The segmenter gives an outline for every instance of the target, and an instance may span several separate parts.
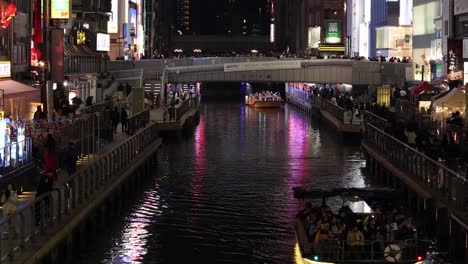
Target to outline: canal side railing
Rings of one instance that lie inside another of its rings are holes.
[[[366,111],[364,115],[364,122],[367,123],[374,125],[374,126],[383,131],[388,122],[389,121],[371,112],[367,111]]]
[[[363,142],[368,144],[376,150],[388,161],[394,165],[422,187],[431,191],[453,208],[461,212],[468,212],[468,180],[440,163],[423,154],[386,133],[372,124],[366,122],[363,138]]]
[[[159,129],[157,123],[153,123],[126,140],[102,156],[74,174],[61,186],[50,192],[41,195],[20,208],[13,214],[0,221],[0,262],[7,260],[12,261],[24,252],[30,252],[36,249],[39,240],[45,241],[60,227],[72,220],[73,215],[80,211],[91,201],[94,196],[111,183],[127,168],[133,164],[147,148],[157,141],[159,134]]]
[[[199,101],[200,99],[198,95],[194,95],[192,98],[188,98],[178,105],[179,106],[173,107],[167,106],[167,109],[164,114],[163,117],[164,122],[178,122],[182,116],[190,110],[194,109],[198,107]]]
[[[339,121],[343,123],[344,121],[344,116],[345,110],[337,105],[328,100],[322,100],[322,110],[323,110],[331,115]]]
[[[131,135],[132,134],[133,134],[140,129],[146,126],[150,121],[150,110],[152,109],[147,109],[143,111],[134,115],[128,119],[127,129],[127,133]]]

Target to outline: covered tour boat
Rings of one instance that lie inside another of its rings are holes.
[[[296,215],[296,236],[297,240],[296,261],[306,264],[333,263],[401,263],[422,264],[426,258],[427,253],[433,242],[419,239],[411,216],[406,216],[396,209],[392,210],[388,202],[393,199],[398,200],[398,190],[383,188],[372,189],[342,188],[331,190],[294,188],[294,197],[306,201],[306,199],[322,199],[322,205],[318,207],[312,207],[312,201],[307,202],[305,208]],[[341,197],[342,205],[338,212],[333,212],[332,208],[328,207],[325,202],[327,197]]]
[[[277,93],[265,92],[261,92],[263,93],[259,93],[248,95],[245,98],[245,104],[252,107],[257,108],[280,108],[283,106],[284,102],[280,95]]]

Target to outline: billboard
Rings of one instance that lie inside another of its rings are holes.
[[[110,49],[110,36],[109,34],[97,33],[96,38],[96,51],[109,51]]]
[[[70,8],[69,1],[70,0],[51,0],[51,19],[69,19]]]
[[[325,23],[325,42],[328,43],[341,43],[341,21],[337,20],[326,20]]]
[[[0,61],[0,78],[11,77],[11,62],[9,61]]]
[[[118,0],[112,0],[111,4],[112,4],[111,14],[110,15],[108,23],[108,33],[118,33]]]
[[[458,15],[468,13],[468,1],[464,0],[454,0],[454,15]]]

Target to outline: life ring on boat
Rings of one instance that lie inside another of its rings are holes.
[[[401,253],[401,249],[398,245],[392,244],[391,244],[387,246],[384,251],[384,256],[387,262],[391,262],[394,263],[399,261],[402,255]]]

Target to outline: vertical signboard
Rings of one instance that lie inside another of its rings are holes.
[[[464,62],[464,84],[465,86],[468,82],[468,62]]]
[[[325,25],[325,42],[328,43],[340,43],[341,41],[341,21],[337,20],[326,20]]]
[[[69,19],[69,10],[70,12],[69,0],[51,0],[51,19]]]
[[[53,82],[64,82],[64,43],[63,39],[64,37],[64,33],[63,29],[51,29],[51,52],[50,56],[51,80]]]
[[[106,33],[118,33],[118,0],[112,0],[111,5],[112,5],[111,10],[112,11],[108,22],[108,32]]]
[[[468,39],[463,39],[463,58],[466,58],[464,59],[468,58]]]

